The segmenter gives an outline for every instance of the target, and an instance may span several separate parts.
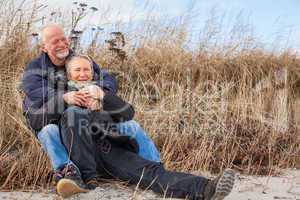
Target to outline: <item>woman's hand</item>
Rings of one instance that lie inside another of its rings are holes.
[[[103,99],[105,94],[101,88],[99,86],[95,85],[90,85],[86,87],[85,87],[79,91],[81,91],[88,92],[92,98],[99,100],[102,100]]]
[[[91,98],[90,97],[86,105],[87,108],[93,111],[100,110],[102,108],[102,104],[101,104],[100,100],[95,99]]]
[[[85,107],[91,110],[100,110],[101,108],[101,101],[104,97],[105,94],[101,88],[95,85],[89,85],[78,91],[80,91],[89,94],[89,96],[86,100],[84,106]]]

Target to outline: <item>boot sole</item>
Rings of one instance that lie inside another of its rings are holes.
[[[220,178],[217,184],[215,193],[211,199],[212,200],[222,200],[230,193],[233,188],[234,183],[235,179],[235,171],[231,169],[226,169]]]
[[[75,194],[81,193],[85,193],[89,191],[89,190],[79,187],[74,181],[67,179],[61,179],[57,184],[57,193],[64,198],[67,198]]]

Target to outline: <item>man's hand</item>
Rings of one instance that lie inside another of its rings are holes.
[[[64,101],[68,104],[71,105],[82,106],[87,107],[88,101],[91,97],[91,95],[86,91],[74,91],[66,93],[63,96]]]

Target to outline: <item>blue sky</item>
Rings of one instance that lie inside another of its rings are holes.
[[[86,0],[81,2],[85,2],[100,9],[100,11],[109,10],[109,14],[104,18],[99,14],[89,18],[88,23],[98,25],[97,23],[104,24],[108,22],[112,22],[132,20],[140,20],[146,17],[146,14],[151,10],[152,14],[158,17],[166,16],[175,18],[181,16],[189,16],[189,27],[193,34],[198,32],[202,27],[211,14],[213,8],[215,13],[218,18],[224,18],[224,24],[230,26],[236,23],[236,17],[242,12],[240,19],[244,23],[251,24],[256,35],[262,42],[275,44],[280,41],[277,46],[284,47],[293,47],[300,51],[300,0],[193,0],[107,0]],[[73,1],[49,0],[44,0],[45,3],[49,5],[49,8],[59,8],[68,10]]]

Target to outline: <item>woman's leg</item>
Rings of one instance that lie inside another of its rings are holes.
[[[185,173],[175,172],[166,170],[161,163],[145,160],[136,154],[121,148],[118,146],[105,139],[106,140],[97,141],[97,167],[105,171],[113,177],[120,180],[128,181],[133,184],[139,184],[140,187],[150,189],[160,194],[165,195],[168,197],[178,198],[199,199],[203,198],[205,187],[209,181],[206,178]]]
[[[136,121],[132,120],[131,121],[123,122],[116,124],[117,129],[120,134],[130,136],[136,140],[139,146],[139,150],[138,155],[147,160],[158,162],[162,161],[160,160],[160,154],[152,140],[143,129]]]
[[[71,159],[80,170],[83,180],[86,181],[96,178],[97,174],[95,156],[95,146],[93,140],[93,136],[90,132],[89,127],[90,119],[88,110],[84,109],[74,106],[72,106],[65,110],[61,118],[60,123],[62,143],[64,144],[69,154]]]

